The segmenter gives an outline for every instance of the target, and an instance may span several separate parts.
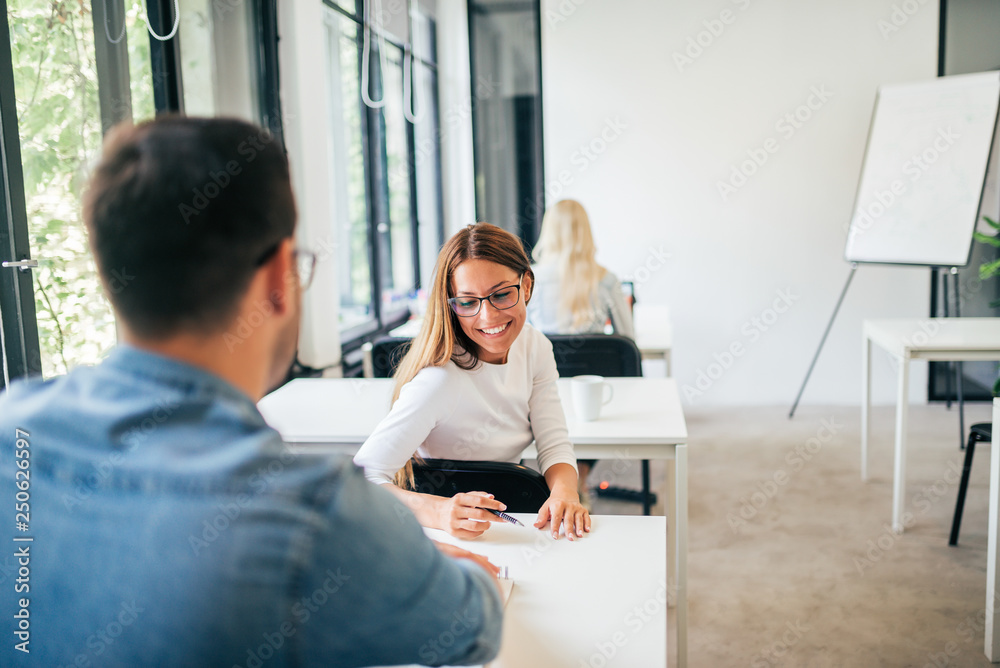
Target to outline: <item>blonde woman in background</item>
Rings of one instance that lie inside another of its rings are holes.
[[[557,203],[546,211],[538,241],[533,250],[535,283],[533,298],[528,305],[528,319],[534,327],[548,334],[572,334],[605,333],[605,325],[610,320],[614,334],[635,338],[631,312],[624,299],[620,283],[616,276],[596,262],[596,251],[587,214],[580,202],[566,199]]]
[[[588,216],[583,206],[578,201],[566,199],[558,202],[545,212],[538,241],[533,250],[535,285],[533,297],[527,308],[529,320],[534,327],[548,334],[603,334],[610,319],[613,333],[635,339],[631,310],[625,302],[620,283],[616,276],[595,261],[596,252]],[[579,492],[583,504],[588,508],[590,503],[586,480],[596,460],[578,460]]]

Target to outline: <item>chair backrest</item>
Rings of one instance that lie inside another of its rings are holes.
[[[536,513],[549,496],[549,489],[543,476],[538,472],[519,464],[503,462],[427,459],[413,465],[416,488],[417,492],[449,497],[462,492],[480,491],[489,493],[506,505],[508,512]]]
[[[412,339],[396,337],[383,337],[372,343],[372,352],[373,378],[391,378],[400,362],[409,349]]]
[[[640,352],[632,339],[619,335],[587,334],[585,335],[547,335],[553,345],[553,352],[560,377],[569,377],[592,374],[608,377],[637,377],[642,375]]]

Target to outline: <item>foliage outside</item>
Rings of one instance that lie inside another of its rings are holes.
[[[8,10],[30,248],[40,267],[34,272],[35,302],[44,376],[51,377],[78,365],[97,363],[116,343],[115,319],[105,298],[89,251],[80,208],[81,194],[100,149],[103,131],[99,106],[93,21],[89,4],[78,0],[9,0]],[[149,46],[141,4],[133,2],[127,10],[127,39],[132,85],[131,105],[137,118],[150,117],[153,111]],[[109,33],[117,37],[121,27],[109,27]]]
[[[1000,274],[1000,258],[989,262],[983,263],[979,268],[979,276],[981,280],[986,280]],[[973,235],[975,240],[989,245],[995,248],[1000,248],[1000,235],[994,236],[984,234],[977,231]],[[984,219],[992,228],[1000,233],[1000,223],[984,215]],[[1000,377],[998,377],[993,386],[992,392],[993,396],[1000,396]],[[994,300],[989,303],[991,308],[996,308],[1000,307],[1000,300]]]

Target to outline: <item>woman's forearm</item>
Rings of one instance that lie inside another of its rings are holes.
[[[550,490],[550,494],[564,498],[568,497],[579,500],[577,488],[578,480],[577,472],[573,466],[567,463],[557,463],[548,468],[544,474],[545,478]]]
[[[421,525],[428,528],[447,529],[445,526],[441,526],[440,511],[440,504],[442,497],[425,494],[403,489],[391,483],[384,486],[412,511]]]

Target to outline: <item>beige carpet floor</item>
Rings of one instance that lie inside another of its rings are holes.
[[[911,407],[907,502],[913,525],[900,537],[890,532],[894,408],[874,409],[869,483],[862,483],[859,472],[860,409],[801,407],[793,420],[787,418],[788,407],[688,410],[689,452],[689,666],[896,666],[929,667],[990,665],[983,654],[986,564],[989,443],[977,447],[959,547],[947,546],[963,455],[958,446],[958,416],[941,405]],[[609,471],[611,463],[600,463],[589,478],[592,484],[613,474],[617,483],[638,486],[638,466],[623,475]],[[637,513],[636,504],[595,498],[594,514]],[[991,418],[987,403],[967,407],[967,424]],[[663,467],[653,463],[653,485],[663,482]],[[671,628],[669,654],[673,665],[675,631]]]

